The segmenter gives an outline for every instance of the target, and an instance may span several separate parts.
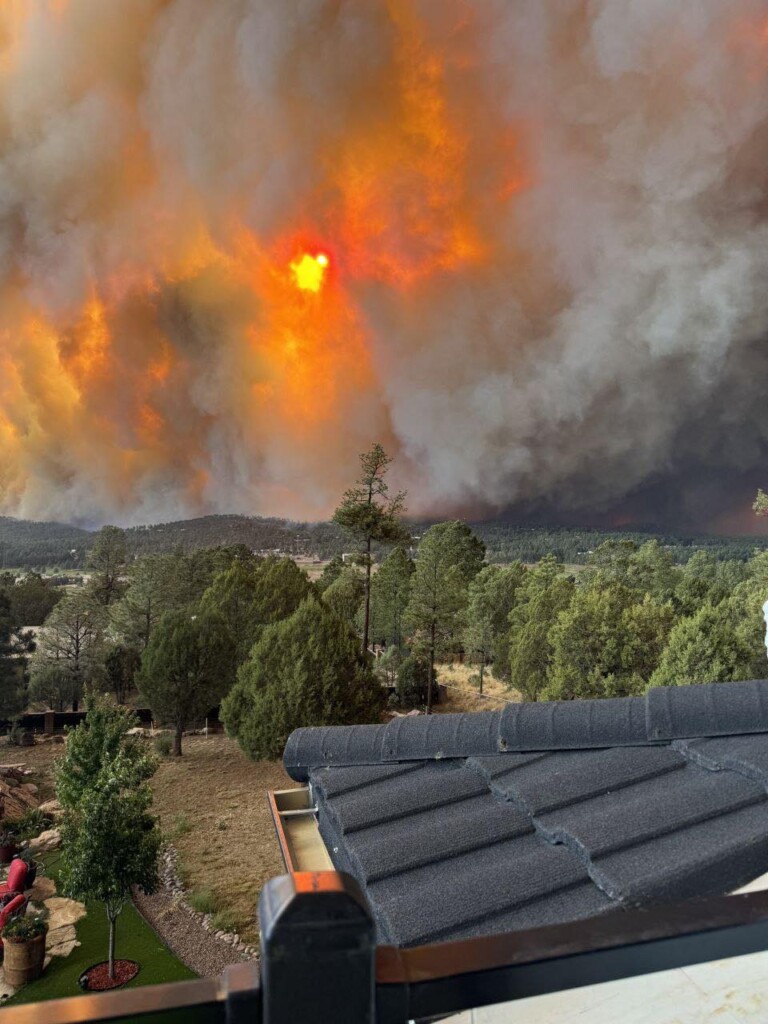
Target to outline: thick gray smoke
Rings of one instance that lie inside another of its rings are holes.
[[[215,511],[316,516],[326,514],[356,468],[356,454],[379,439],[391,450],[413,513],[492,513],[512,507],[579,513],[631,507],[633,494],[686,491],[675,507],[702,526],[722,504],[711,481],[726,481],[734,528],[768,448],[768,9],[763,0],[338,0],[56,0],[5,0],[0,18],[0,512],[35,517],[131,522]]]

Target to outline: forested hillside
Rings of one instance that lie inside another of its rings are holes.
[[[46,567],[77,568],[84,564],[86,553],[92,544],[94,535],[85,530],[59,523],[37,522],[0,517],[0,567],[5,568],[29,568]]]
[[[350,542],[333,522],[299,523],[277,518],[248,517],[237,515],[215,515],[186,520],[128,528],[125,533],[129,557],[241,544],[259,552],[277,551],[295,556],[307,555],[327,560],[348,550]],[[676,563],[685,563],[696,550],[705,550],[719,560],[747,560],[755,551],[768,549],[768,539],[761,537],[682,536],[655,534],[651,532],[605,531],[577,528],[522,526],[500,521],[469,524],[486,545],[488,561],[502,563],[518,560],[533,564],[548,554],[567,564],[584,564],[591,552],[607,540],[630,540],[640,544],[654,536],[669,551]],[[82,568],[96,534],[66,524],[37,522],[0,517],[0,568]],[[413,523],[409,525],[416,539],[427,530],[428,523]],[[384,553],[373,545],[376,557]]]

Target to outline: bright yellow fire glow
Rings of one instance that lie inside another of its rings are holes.
[[[300,289],[315,292],[319,292],[324,280],[325,272],[329,264],[329,258],[326,253],[320,252],[313,256],[306,252],[301,257],[291,262],[290,267],[297,285]]]

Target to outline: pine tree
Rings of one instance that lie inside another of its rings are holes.
[[[528,572],[516,598],[516,603],[509,616],[510,628],[509,654],[510,664],[510,683],[527,700],[537,700],[547,685],[548,674],[552,658],[552,646],[550,634],[559,613],[569,606],[574,590],[574,582],[563,574],[562,567],[553,556],[547,556]]]
[[[370,631],[373,639],[387,645],[392,645],[399,649],[405,645],[405,613],[409,602],[412,577],[415,570],[415,564],[402,547],[398,546],[385,558],[371,582]]]
[[[380,444],[374,444],[370,450],[360,456],[361,474],[356,487],[347,490],[333,516],[333,521],[343,528],[359,546],[359,560],[363,567],[365,581],[362,647],[363,653],[368,651],[370,616],[370,595],[373,542],[390,545],[406,542],[409,538],[409,532],[400,521],[405,511],[405,492],[400,492],[390,499],[385,476],[392,461]]]
[[[124,530],[107,525],[100,530],[88,556],[86,564],[92,575],[89,585],[90,592],[98,603],[107,607],[117,601],[125,589],[124,576],[126,571],[127,549]]]
[[[411,633],[410,645],[415,653],[426,660],[429,665],[429,677],[427,713],[431,713],[436,656],[445,651],[460,635],[464,625],[462,616],[467,604],[469,583],[481,569],[485,552],[484,545],[464,522],[455,521],[438,524],[427,530],[420,543],[405,621],[406,627]]]
[[[375,678],[354,632],[349,625],[316,599],[308,598],[291,617],[266,628],[247,661],[239,670],[237,683],[222,704],[221,715],[228,731],[252,759],[276,758],[280,756],[290,733],[298,727],[378,722],[384,702],[384,691]]]
[[[479,667],[479,691],[483,693],[483,681],[485,665],[489,659],[508,661],[508,617],[515,602],[516,594],[525,574],[525,569],[521,562],[504,567],[493,565],[484,566],[469,584],[464,643],[470,654],[478,657]]]

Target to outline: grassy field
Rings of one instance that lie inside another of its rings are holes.
[[[85,969],[106,959],[108,950],[108,922],[102,904],[87,904],[88,915],[76,923],[77,938],[81,944],[66,958],[54,957],[40,979],[24,987],[4,1005],[15,1005],[77,995],[82,993],[77,981]],[[195,978],[195,974],[172,954],[129,902],[118,919],[116,933],[116,954],[118,958],[135,960],[142,966],[135,979],[127,984],[126,988]],[[56,879],[58,854],[46,859],[47,872]]]

